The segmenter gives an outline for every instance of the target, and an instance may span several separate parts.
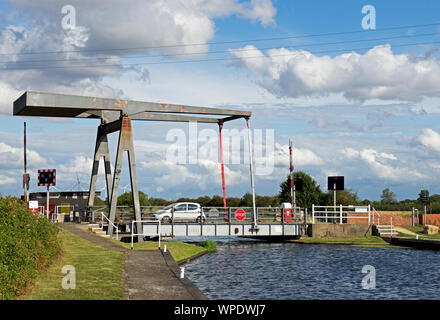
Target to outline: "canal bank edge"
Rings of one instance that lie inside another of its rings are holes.
[[[186,277],[180,278],[180,269],[175,261],[169,252],[169,251],[164,252],[163,250],[160,250],[168,267],[173,273],[180,281],[185,288],[190,294],[194,300],[209,300],[207,296],[205,296],[203,292],[194,284]],[[207,250],[200,253],[192,258],[194,259],[202,255],[207,253]],[[185,259],[185,261],[189,259]]]
[[[399,246],[410,247],[418,249],[431,250],[440,250],[440,240],[415,239],[399,237],[383,237],[383,239],[392,245]]]

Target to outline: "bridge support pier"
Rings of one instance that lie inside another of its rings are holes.
[[[109,150],[107,133],[103,129],[103,123],[97,128],[97,135],[94,155],[93,162],[92,171],[89,190],[88,207],[90,214],[94,203],[96,188],[96,184],[99,168],[100,160],[102,156],[104,159],[104,166],[105,170],[108,204],[110,207],[110,196],[112,188],[112,176],[111,171]],[[96,221],[92,221],[93,223]]]
[[[123,156],[124,152],[127,150],[129,166],[130,178],[135,220],[140,221],[141,217],[135,159],[132,130],[131,119],[126,116],[121,116],[121,118],[112,122],[100,125],[98,129],[92,173],[88,205],[90,209],[93,206],[96,186],[96,182],[99,166],[100,157],[103,156],[105,161],[105,166],[109,212],[108,220],[112,223],[115,221],[118,192],[120,182]],[[107,135],[119,130],[119,137],[115,165],[115,171],[113,175],[113,183],[111,180],[111,173],[109,152]],[[107,234],[113,236],[113,228],[109,223]],[[136,226],[137,230],[142,230],[142,223],[137,221]],[[143,241],[142,235],[138,235],[138,242]]]

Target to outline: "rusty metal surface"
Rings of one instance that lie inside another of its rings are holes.
[[[138,114],[144,112],[187,114],[247,117],[251,116],[251,112],[247,111],[225,109],[221,108],[201,107],[171,104],[135,101],[129,100],[109,99],[94,97],[58,94],[27,91],[14,102],[13,114],[24,116],[59,117],[80,118],[108,118],[109,122],[115,120],[123,114],[128,116],[135,115],[140,120],[158,120],[160,117],[152,115],[142,117]],[[173,120],[162,116],[162,120],[157,121],[192,121],[189,119],[179,118],[179,120]],[[102,111],[107,111],[106,116]]]

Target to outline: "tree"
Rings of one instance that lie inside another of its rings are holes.
[[[325,194],[321,191],[320,187],[317,183],[311,176],[304,172],[300,171],[294,173],[294,178],[301,178],[303,181],[303,192],[296,192],[296,202],[297,206],[304,208],[311,208],[312,204],[318,205],[321,204],[324,198]],[[279,194],[279,198],[281,202],[291,202],[290,181],[288,176],[287,179],[280,184],[281,189]]]
[[[117,204],[119,206],[133,206],[132,192],[125,192],[118,197]],[[140,191],[139,192],[139,200],[140,206],[148,206],[149,204],[148,198],[146,194],[144,192]]]
[[[381,203],[386,203],[388,204],[397,202],[397,200],[395,198],[395,193],[393,192],[388,188],[382,190],[381,201]]]
[[[159,198],[149,198],[148,200],[150,205],[153,206],[166,206],[173,202],[170,201],[165,199]]]
[[[107,205],[107,202],[98,197],[95,197],[94,201],[94,205],[98,206]]]
[[[245,193],[241,199],[240,202],[239,206],[244,207],[252,207],[253,205],[253,199],[252,194],[248,192],[249,193]]]
[[[429,195],[429,191],[425,189],[424,189],[420,191],[418,195],[419,196],[417,200],[421,202],[422,202],[423,198],[428,198],[428,203],[430,199]]]
[[[361,202],[360,201],[356,192],[349,188],[348,189],[342,190],[337,190],[336,193],[336,201],[337,205],[357,205]],[[325,201],[326,205],[334,205],[334,198],[333,191],[329,191],[326,195],[326,199]]]

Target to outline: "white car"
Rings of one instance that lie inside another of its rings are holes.
[[[161,210],[157,211],[153,214],[154,218],[161,221],[163,223],[169,223],[174,220],[175,221],[195,221],[198,223],[206,221],[206,217],[202,210],[201,206],[197,203],[185,202],[180,202],[167,206]],[[174,207],[174,213],[172,212]]]

